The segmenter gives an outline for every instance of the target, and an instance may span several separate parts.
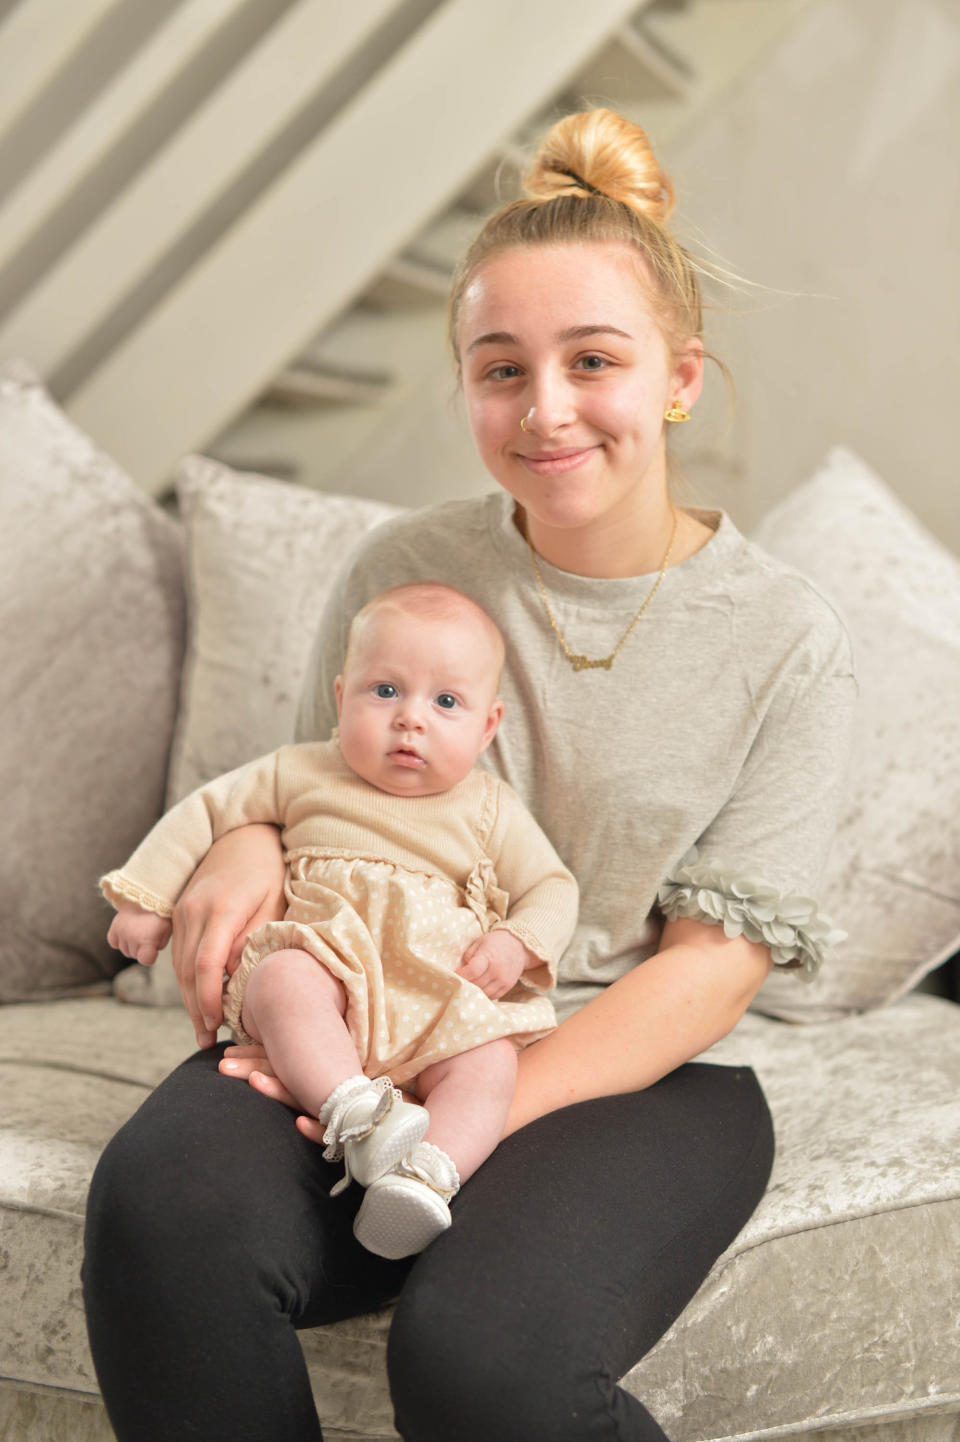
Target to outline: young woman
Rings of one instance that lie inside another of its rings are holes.
[[[295,1331],[375,1308],[399,1296],[387,1355],[398,1430],[407,1442],[651,1442],[664,1432],[617,1380],[660,1337],[749,1216],[765,1188],[774,1149],[768,1110],[752,1072],[690,1061],[734,1027],[774,963],[813,973],[829,932],[811,897],[829,843],[846,761],[854,685],[843,624],[809,585],[746,542],[725,515],[676,508],[668,491],[667,432],[694,407],[703,381],[698,269],[665,228],[672,191],[639,129],[604,110],[562,120],[547,135],[528,179],[528,198],[497,212],[468,253],[453,286],[451,336],[475,443],[500,492],[403,516],[381,528],[347,565],[322,623],[301,717],[301,740],[329,735],[331,682],[342,666],[348,619],[378,590],[413,579],[449,581],[470,593],[496,620],[508,643],[501,693],[507,718],[486,758],[525,801],[580,884],[580,924],[559,968],[558,1029],[523,1052],[505,1140],[458,1194],[453,1225],[415,1261],[389,1262],[363,1254],[350,1234],[359,1188],[332,1198],[317,1123],[275,1104],[288,1097],[263,1054],[212,1051],[224,962],[233,964],[244,934],[277,913],[282,860],[273,830],[239,831],[220,841],[173,919],[179,977],[202,1049],[155,1092],[105,1152],[91,1192],[85,1281],[91,1340],[103,1393],[120,1442],[202,1436],[209,1442],[305,1442],[322,1437]]]

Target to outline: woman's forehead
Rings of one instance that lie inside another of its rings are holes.
[[[460,314],[459,339],[463,355],[485,341],[509,344],[511,339],[523,342],[523,331],[556,332],[558,339],[608,328],[629,336],[652,321],[653,315],[643,283],[643,262],[632,248],[616,242],[529,246],[500,252],[488,258],[478,268],[465,289]]]

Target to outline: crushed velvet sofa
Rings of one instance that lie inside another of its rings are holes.
[[[0,1435],[8,1442],[101,1442],[111,1436],[88,1353],[79,1281],[85,1189],[101,1148],[153,1086],[194,1045],[165,961],[149,973],[126,967],[104,945],[107,914],[93,880],[124,856],[169,798],[288,737],[308,643],[334,559],[391,509],[377,502],[323,495],[189,457],[180,469],[178,517],[165,513],[66,419],[23,365],[0,367],[0,646],[3,676],[0,1045],[4,1103],[0,1117]],[[847,806],[823,884],[826,909],[849,934],[818,984],[774,975],[736,1032],[710,1056],[756,1067],[774,1113],[779,1145],[770,1189],[753,1217],[660,1344],[623,1379],[676,1441],[958,1442],[960,1438],[960,1101],[960,1008],[951,997],[915,988],[960,946],[960,567],[853,454],[838,449],[760,525],[761,542],[811,575],[842,609],[854,634],[862,704]],[[302,1335],[327,1438],[367,1442],[395,1437],[383,1368],[388,1311]]]

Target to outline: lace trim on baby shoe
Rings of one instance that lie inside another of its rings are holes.
[[[429,1142],[421,1141],[409,1156],[397,1163],[394,1170],[397,1175],[422,1182],[448,1203],[457,1193],[461,1187],[460,1177],[452,1160],[446,1152]]]
[[[325,1124],[323,1158],[336,1163],[344,1158],[344,1142],[368,1136],[402,1096],[401,1092],[395,1088],[386,1076],[372,1080],[364,1076],[355,1076],[347,1079],[336,1088],[320,1111],[319,1120]],[[349,1127],[344,1127],[344,1119],[348,1108],[365,1092],[380,1093],[372,1112],[361,1122]]]

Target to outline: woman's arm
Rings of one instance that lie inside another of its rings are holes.
[[[643,1089],[706,1049],[734,1029],[773,965],[768,948],[742,938],[727,938],[720,926],[682,918],[665,924],[659,951],[566,1020],[551,1035],[520,1052],[517,1086],[504,1135],[551,1111],[582,1100]],[[220,1065],[225,1074],[249,1081],[264,1094],[292,1106],[296,1104],[274,1076],[261,1048],[235,1048]],[[296,1123],[303,1134],[318,1143],[325,1129],[314,1120],[301,1116]]]
[[[279,832],[272,824],[249,824],[226,834],[214,843],[179,899],[173,913],[172,958],[185,1007],[196,1032],[199,1047],[212,1047],[222,1016],[222,979],[224,970],[234,971],[248,933],[268,921],[282,918],[284,911],[284,867]]]
[[[560,1025],[555,1032],[520,1053],[517,1086],[506,1129],[506,1135],[545,1113],[581,1100],[646,1088],[729,1033],[737,1024],[772,967],[768,947],[739,938],[727,938],[720,926],[683,919],[665,924],[659,951],[606,989]]]

